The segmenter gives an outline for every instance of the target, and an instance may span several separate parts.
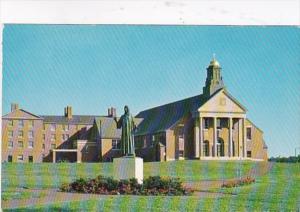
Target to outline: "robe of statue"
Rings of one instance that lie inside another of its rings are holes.
[[[133,133],[135,127],[133,118],[131,114],[129,112],[129,108],[127,113],[126,111],[125,114],[121,116],[119,120],[117,122],[117,128],[122,128],[121,143],[121,147],[122,155],[125,156],[135,156],[134,138]]]

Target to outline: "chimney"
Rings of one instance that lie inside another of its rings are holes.
[[[116,117],[116,108],[112,107],[110,108],[108,108],[108,116],[111,117]]]
[[[19,109],[19,105],[16,103],[12,103],[11,106],[11,112],[15,112],[14,111]]]
[[[72,107],[70,106],[68,106],[64,108],[64,113],[65,117],[67,117],[69,119],[73,118],[72,117]]]
[[[111,107],[111,111],[112,117],[116,117],[116,108]]]

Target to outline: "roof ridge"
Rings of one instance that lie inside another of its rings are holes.
[[[204,94],[200,94],[193,96],[183,99],[172,102],[157,106],[141,111],[135,116],[137,116],[142,113],[146,111],[154,110],[155,109],[166,106],[177,103],[181,102],[185,100],[191,99],[193,98],[202,96]]]

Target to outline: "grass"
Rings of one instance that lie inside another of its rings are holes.
[[[97,210],[106,211],[191,211],[199,210],[206,211],[295,211],[300,210],[300,164],[292,164],[274,163],[270,171],[263,175],[256,178],[256,182],[250,185],[234,188],[210,188],[211,192],[221,192],[227,194],[234,193],[238,195],[225,195],[217,197],[207,195],[203,197],[199,196],[168,197],[122,196],[102,196],[97,199],[82,200],[78,199],[71,202],[55,203],[51,203],[47,205],[36,205],[25,208],[20,208],[19,211],[36,209],[38,211],[51,210],[72,210],[93,211]],[[8,200],[16,197],[15,192],[17,188],[24,186],[31,188],[58,188],[59,185],[64,182],[68,183],[80,177],[88,178],[92,178],[98,175],[112,176],[112,164],[108,163],[68,164],[69,163],[53,164],[44,164],[2,164],[2,200]],[[253,167],[263,173],[267,167],[267,163],[257,162],[241,162],[191,161],[156,162],[144,164],[144,177],[154,175],[178,177],[185,182],[198,182],[202,180],[206,180],[211,183],[215,180],[222,180],[231,179],[237,177],[239,166],[243,176],[247,175]],[[20,198],[30,198],[33,196],[25,192]]]
[[[24,190],[16,189],[8,188],[10,189],[4,190],[2,191],[1,195],[1,199],[4,200],[11,200],[20,199],[37,198],[44,197],[46,195],[45,192],[37,192],[39,193]]]

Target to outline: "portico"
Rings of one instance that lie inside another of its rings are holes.
[[[194,127],[195,154],[195,158],[204,159],[229,159],[246,158],[246,146],[245,142],[246,138],[245,131],[245,123],[246,115],[241,113],[217,113],[219,112],[212,113],[198,112],[196,117],[194,118],[195,122]]]

